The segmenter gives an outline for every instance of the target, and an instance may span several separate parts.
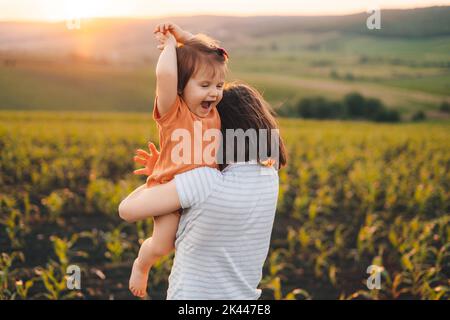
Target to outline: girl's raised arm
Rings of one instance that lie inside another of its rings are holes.
[[[178,81],[177,76],[177,61],[176,50],[177,42],[181,43],[185,43],[194,37],[191,33],[181,28],[177,25],[169,22],[160,24],[155,27],[154,32],[160,43],[157,47],[162,50],[156,69],[157,87],[156,92],[158,99],[157,103],[158,111],[161,116],[167,112],[173,104],[176,98]]]
[[[158,111],[161,116],[168,112],[170,108],[176,100],[177,92],[177,84],[178,80],[177,75],[177,63],[176,48],[177,42],[174,36],[169,32],[164,33],[160,32],[155,34],[161,44],[157,47],[163,51],[160,54],[156,69],[156,85],[157,105]]]

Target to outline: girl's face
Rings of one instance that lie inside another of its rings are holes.
[[[222,72],[215,72],[215,76],[210,70],[203,68],[197,72],[188,81],[182,94],[184,100],[188,106],[191,112],[200,117],[206,117],[212,109],[214,106],[215,108],[222,98],[223,94],[224,79],[225,77]]]

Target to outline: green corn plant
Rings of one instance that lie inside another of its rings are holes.
[[[167,281],[167,278],[170,273],[172,264],[173,252],[169,254],[158,259],[152,267],[150,280],[153,286],[156,286]]]
[[[26,300],[28,296],[28,292],[31,287],[33,286],[35,280],[34,279],[30,279],[30,280],[25,281],[25,283],[21,280],[16,281],[15,286],[16,286],[16,290],[15,294],[17,294],[22,300]]]
[[[35,269],[35,273],[38,275],[47,291],[44,295],[45,298],[53,300],[62,299],[67,299],[75,297],[79,295],[79,293],[74,291],[67,292],[67,281],[66,272],[70,258],[74,254],[71,250],[75,243],[79,238],[79,234],[73,234],[70,239],[53,236],[50,238],[53,243],[53,249],[58,261],[50,261],[45,268],[39,267]]]
[[[305,290],[298,288],[292,290],[284,296],[282,292],[282,287],[280,277],[276,276],[276,277],[272,279],[269,283],[266,284],[266,288],[273,290],[274,298],[276,300],[296,300],[300,298],[298,297],[302,297],[304,301],[305,300],[311,300],[311,297],[309,293]]]
[[[49,220],[52,221],[57,221],[63,212],[64,207],[65,203],[64,197],[63,197],[61,192],[56,191],[51,193],[48,197],[42,198],[41,203],[46,207],[49,214]]]
[[[0,220],[0,224],[4,226],[8,237],[10,241],[13,248],[17,249],[23,247],[23,242],[21,238],[21,234],[24,229],[23,223],[21,219],[21,212],[16,209],[12,209],[9,214]]]
[[[308,233],[306,227],[303,226],[299,228],[298,232],[297,239],[300,245],[302,251],[306,251],[307,250],[309,245],[311,242],[311,237]]]
[[[282,271],[286,264],[280,261],[286,258],[289,254],[287,250],[283,249],[276,249],[271,252],[269,256],[268,262],[269,274],[262,279],[261,284],[262,288],[272,290],[274,295],[274,299],[279,300],[290,300],[297,299],[297,296],[302,296],[306,299],[311,299],[309,293],[302,289],[297,288],[291,291],[284,296],[283,297],[282,291],[281,280],[279,275]]]
[[[64,269],[63,271],[60,266],[56,265],[54,262],[47,264],[46,268],[36,268],[35,273],[39,276],[47,291],[42,294],[45,298],[50,300],[69,299],[78,296],[78,292],[73,291],[67,292],[67,281]]]
[[[10,254],[2,253],[0,257],[0,300],[9,299],[13,296],[13,292],[10,287],[11,277],[11,273],[10,269],[15,260],[20,259],[18,260],[24,261],[24,256],[22,252],[16,251]]]
[[[122,233],[122,228],[124,227],[124,223],[118,227],[114,229],[111,232],[107,232],[104,236],[104,240],[105,238],[107,252],[105,254],[106,257],[110,259],[113,263],[117,263],[122,261],[124,252],[130,247],[129,243],[124,240]]]
[[[0,196],[0,210],[2,213],[2,217],[0,217],[0,225],[3,225],[13,248],[14,249],[20,249],[23,245],[23,236],[29,231],[29,227],[25,224],[24,218],[19,210],[15,208],[16,203],[14,199],[6,196]]]
[[[297,238],[296,240],[297,233],[294,228],[293,228],[289,226],[288,229],[287,239],[288,249],[287,251],[290,258],[291,258],[294,256],[296,248]]]
[[[53,246],[54,252],[58,259],[59,264],[61,265],[61,269],[65,271],[69,263],[69,252],[72,248],[77,240],[79,239],[79,235],[78,234],[74,234],[70,237],[69,241],[67,238],[60,238],[54,235],[49,238],[53,242]]]
[[[153,230],[153,220],[151,219],[148,219],[144,220],[136,222],[136,226],[137,234],[139,241],[143,241],[149,237],[152,234]]]

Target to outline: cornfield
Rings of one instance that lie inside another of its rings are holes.
[[[309,121],[280,119],[281,132],[288,149],[288,166],[280,171],[280,193],[271,243],[260,286],[263,290],[262,299],[449,299],[450,235],[450,128],[447,123],[376,124],[365,122]],[[139,243],[152,233],[152,219],[134,224],[123,223],[117,212],[118,203],[132,190],[145,182],[145,178],[132,175],[135,166],[132,159],[135,149],[145,147],[148,141],[158,142],[156,129],[149,115],[130,113],[96,113],[0,112],[0,299],[132,299],[128,289],[128,279],[132,262],[139,249]],[[173,255],[161,259],[151,270],[148,291],[150,299],[164,299]],[[67,267],[78,265],[81,271],[81,290],[67,289]],[[370,265],[379,266],[380,288],[370,290],[366,281],[371,275],[367,270]]]

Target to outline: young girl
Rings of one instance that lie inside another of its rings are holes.
[[[198,160],[191,149],[181,150],[183,161],[179,162],[179,147],[176,132],[190,132],[190,146],[200,145],[201,156],[206,147],[213,143],[213,153],[218,149],[220,141],[204,142],[202,138],[205,131],[212,129],[220,130],[220,119],[216,107],[221,99],[226,70],[227,55],[224,49],[218,47],[215,41],[203,35],[194,36],[173,23],[159,24],[154,31],[159,43],[158,48],[162,50],[156,68],[156,96],[154,105],[153,116],[159,130],[160,148],[159,154],[154,145],[149,143],[150,152],[160,155],[157,159],[149,158],[145,151],[139,149],[134,160],[146,166],[146,169],[135,170],[136,174],[152,173],[147,179],[146,187],[150,188],[171,181],[175,175],[201,166],[218,167],[214,154],[212,156],[213,161]],[[180,216],[178,212],[154,217],[153,235],[142,243],[138,256],[134,262],[128,287],[134,296],[145,297],[149,270],[157,259],[173,250]],[[156,201],[164,202],[163,198]],[[134,195],[130,194],[127,199]]]
[[[150,188],[137,189],[132,198],[125,201],[121,214],[134,221],[165,214],[177,210],[182,206],[186,211],[181,218],[177,240],[177,247],[169,280],[167,300],[180,299],[219,299],[223,300],[240,299],[258,299],[262,293],[258,286],[262,277],[263,265],[267,256],[276,208],[279,187],[277,171],[266,167],[272,165],[277,169],[286,165],[286,151],[282,140],[278,133],[278,125],[268,105],[258,91],[244,84],[232,84],[224,89],[223,98],[217,108],[221,117],[222,133],[225,138],[227,130],[256,130],[256,147],[265,145],[271,154],[256,154],[250,150],[253,144],[245,142],[244,159],[235,159],[236,149],[224,147],[224,159],[229,165],[221,172],[214,169],[203,167],[179,174],[170,182]],[[159,157],[157,153],[148,156],[150,164]],[[271,164],[267,157],[273,160]]]

